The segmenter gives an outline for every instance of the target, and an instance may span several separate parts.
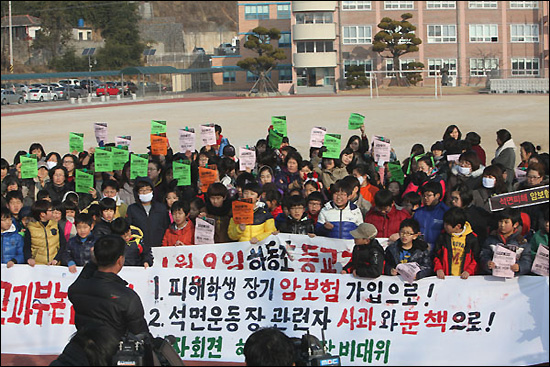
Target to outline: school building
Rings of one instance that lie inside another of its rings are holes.
[[[224,73],[214,74],[214,83],[218,89],[250,89],[256,80],[254,75],[243,71],[235,65],[240,59],[258,56],[243,46],[248,36],[256,26],[280,29],[282,35],[279,41],[273,41],[273,45],[285,51],[287,59],[280,61],[278,67],[269,74],[280,91],[295,93],[336,92],[346,86],[346,74],[350,65],[362,66],[365,71],[394,71],[393,60],[382,57],[372,49],[374,35],[380,30],[377,26],[385,16],[400,21],[402,13],[410,13],[414,16],[408,20],[417,27],[415,33],[422,41],[418,52],[404,54],[400,60],[402,65],[411,61],[421,62],[425,65],[422,85],[433,85],[437,72],[444,68],[449,71],[448,86],[484,86],[488,75],[494,78],[548,78],[549,56],[549,44],[548,1],[287,1],[238,1],[238,33],[240,49],[237,55],[217,56],[212,57],[212,67],[224,67]],[[390,73],[383,78],[392,78]]]

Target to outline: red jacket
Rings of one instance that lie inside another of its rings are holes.
[[[410,214],[404,210],[398,210],[392,204],[392,208],[388,214],[384,215],[380,212],[374,207],[370,209],[365,216],[364,222],[373,224],[377,228],[378,232],[377,237],[380,238],[387,238],[391,235],[399,232],[399,228],[401,223],[404,219],[410,218]]]
[[[477,263],[474,257],[474,253],[479,250],[479,244],[477,240],[477,236],[472,230],[470,224],[466,221],[465,229],[461,236],[452,236],[445,232],[440,235],[436,243],[434,251],[435,255],[434,260],[434,272],[440,269],[443,270],[445,275],[451,275],[451,271],[453,259],[453,242],[461,243],[464,249],[460,261],[461,266],[460,273],[466,271],[471,275],[477,275]]]
[[[191,220],[187,220],[187,224],[184,228],[179,230],[175,230],[175,223],[171,224],[165,232],[162,243],[162,246],[176,246],[176,242],[179,240],[185,245],[194,245],[194,234],[195,230],[193,222]]]

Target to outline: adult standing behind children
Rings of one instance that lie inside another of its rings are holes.
[[[512,184],[515,174],[516,148],[515,144],[509,131],[505,129],[501,129],[496,132],[497,136],[496,140],[498,147],[495,153],[495,157],[492,159],[491,164],[493,165],[499,163],[503,165],[506,169],[507,174],[506,179],[507,189],[511,191]]]
[[[144,235],[143,240],[144,244],[149,247],[158,247],[162,245],[162,241],[164,234],[170,223],[168,212],[165,204],[154,200],[153,183],[148,177],[137,177],[134,186],[134,194],[136,202],[128,207],[126,219],[128,223],[141,229]]]

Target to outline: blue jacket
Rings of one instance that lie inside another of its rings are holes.
[[[449,208],[443,201],[434,206],[423,206],[416,211],[413,217],[415,219],[420,223],[420,230],[423,235],[425,240],[430,245],[430,252],[433,252],[434,246],[439,235],[443,229],[443,216],[445,212],[449,210]]]
[[[486,240],[482,247],[481,254],[481,263],[479,267],[481,274],[492,274],[492,270],[488,269],[488,262],[492,260],[494,251],[493,249],[493,245],[502,244],[507,248],[516,252],[516,254],[522,249],[518,259],[516,261],[519,265],[519,271],[515,273],[516,276],[530,274],[532,265],[531,247],[519,231],[517,231],[506,239],[504,239],[498,232],[493,232]]]
[[[416,278],[418,280],[428,276],[434,275],[432,258],[429,253],[429,248],[427,243],[419,238],[413,241],[413,247],[409,251],[411,255],[407,262],[409,263],[416,262],[419,266],[421,270],[417,273]],[[400,251],[402,247],[402,243],[400,239],[395,242],[387,246],[385,252],[384,275],[391,275],[391,269],[397,267],[397,265],[401,263],[400,258]]]
[[[339,209],[332,200],[321,209],[315,229],[316,234],[326,237],[344,239],[354,239],[350,234],[350,231],[355,230],[359,224],[364,223],[362,214],[359,208],[354,204],[349,202],[343,209]],[[331,230],[327,230],[324,226],[325,222],[329,222],[335,226]]]
[[[11,228],[1,234],[1,245],[2,249],[1,262],[2,264],[6,264],[10,261],[12,261],[16,264],[24,264],[25,262],[23,253],[24,243],[23,237],[16,231],[16,226],[12,223]]]
[[[93,233],[90,233],[84,240],[78,235],[71,237],[67,243],[66,250],[61,256],[62,265],[71,266],[73,265],[82,266],[86,265],[91,259],[91,248],[95,245],[96,238]]]

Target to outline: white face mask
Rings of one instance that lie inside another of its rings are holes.
[[[482,181],[482,185],[486,188],[494,188],[496,181],[495,179],[487,177],[483,177]]]
[[[48,168],[48,170],[56,166],[57,164],[57,162],[49,161],[47,161],[46,164]]]
[[[465,176],[470,174],[471,170],[471,168],[467,167],[458,166],[458,172],[463,175]]]
[[[153,192],[151,192],[147,194],[139,194],[139,198],[141,202],[148,203],[146,202],[151,202],[153,198]]]
[[[360,176],[356,178],[359,180],[360,185],[362,185],[364,181],[364,177],[363,176]]]

